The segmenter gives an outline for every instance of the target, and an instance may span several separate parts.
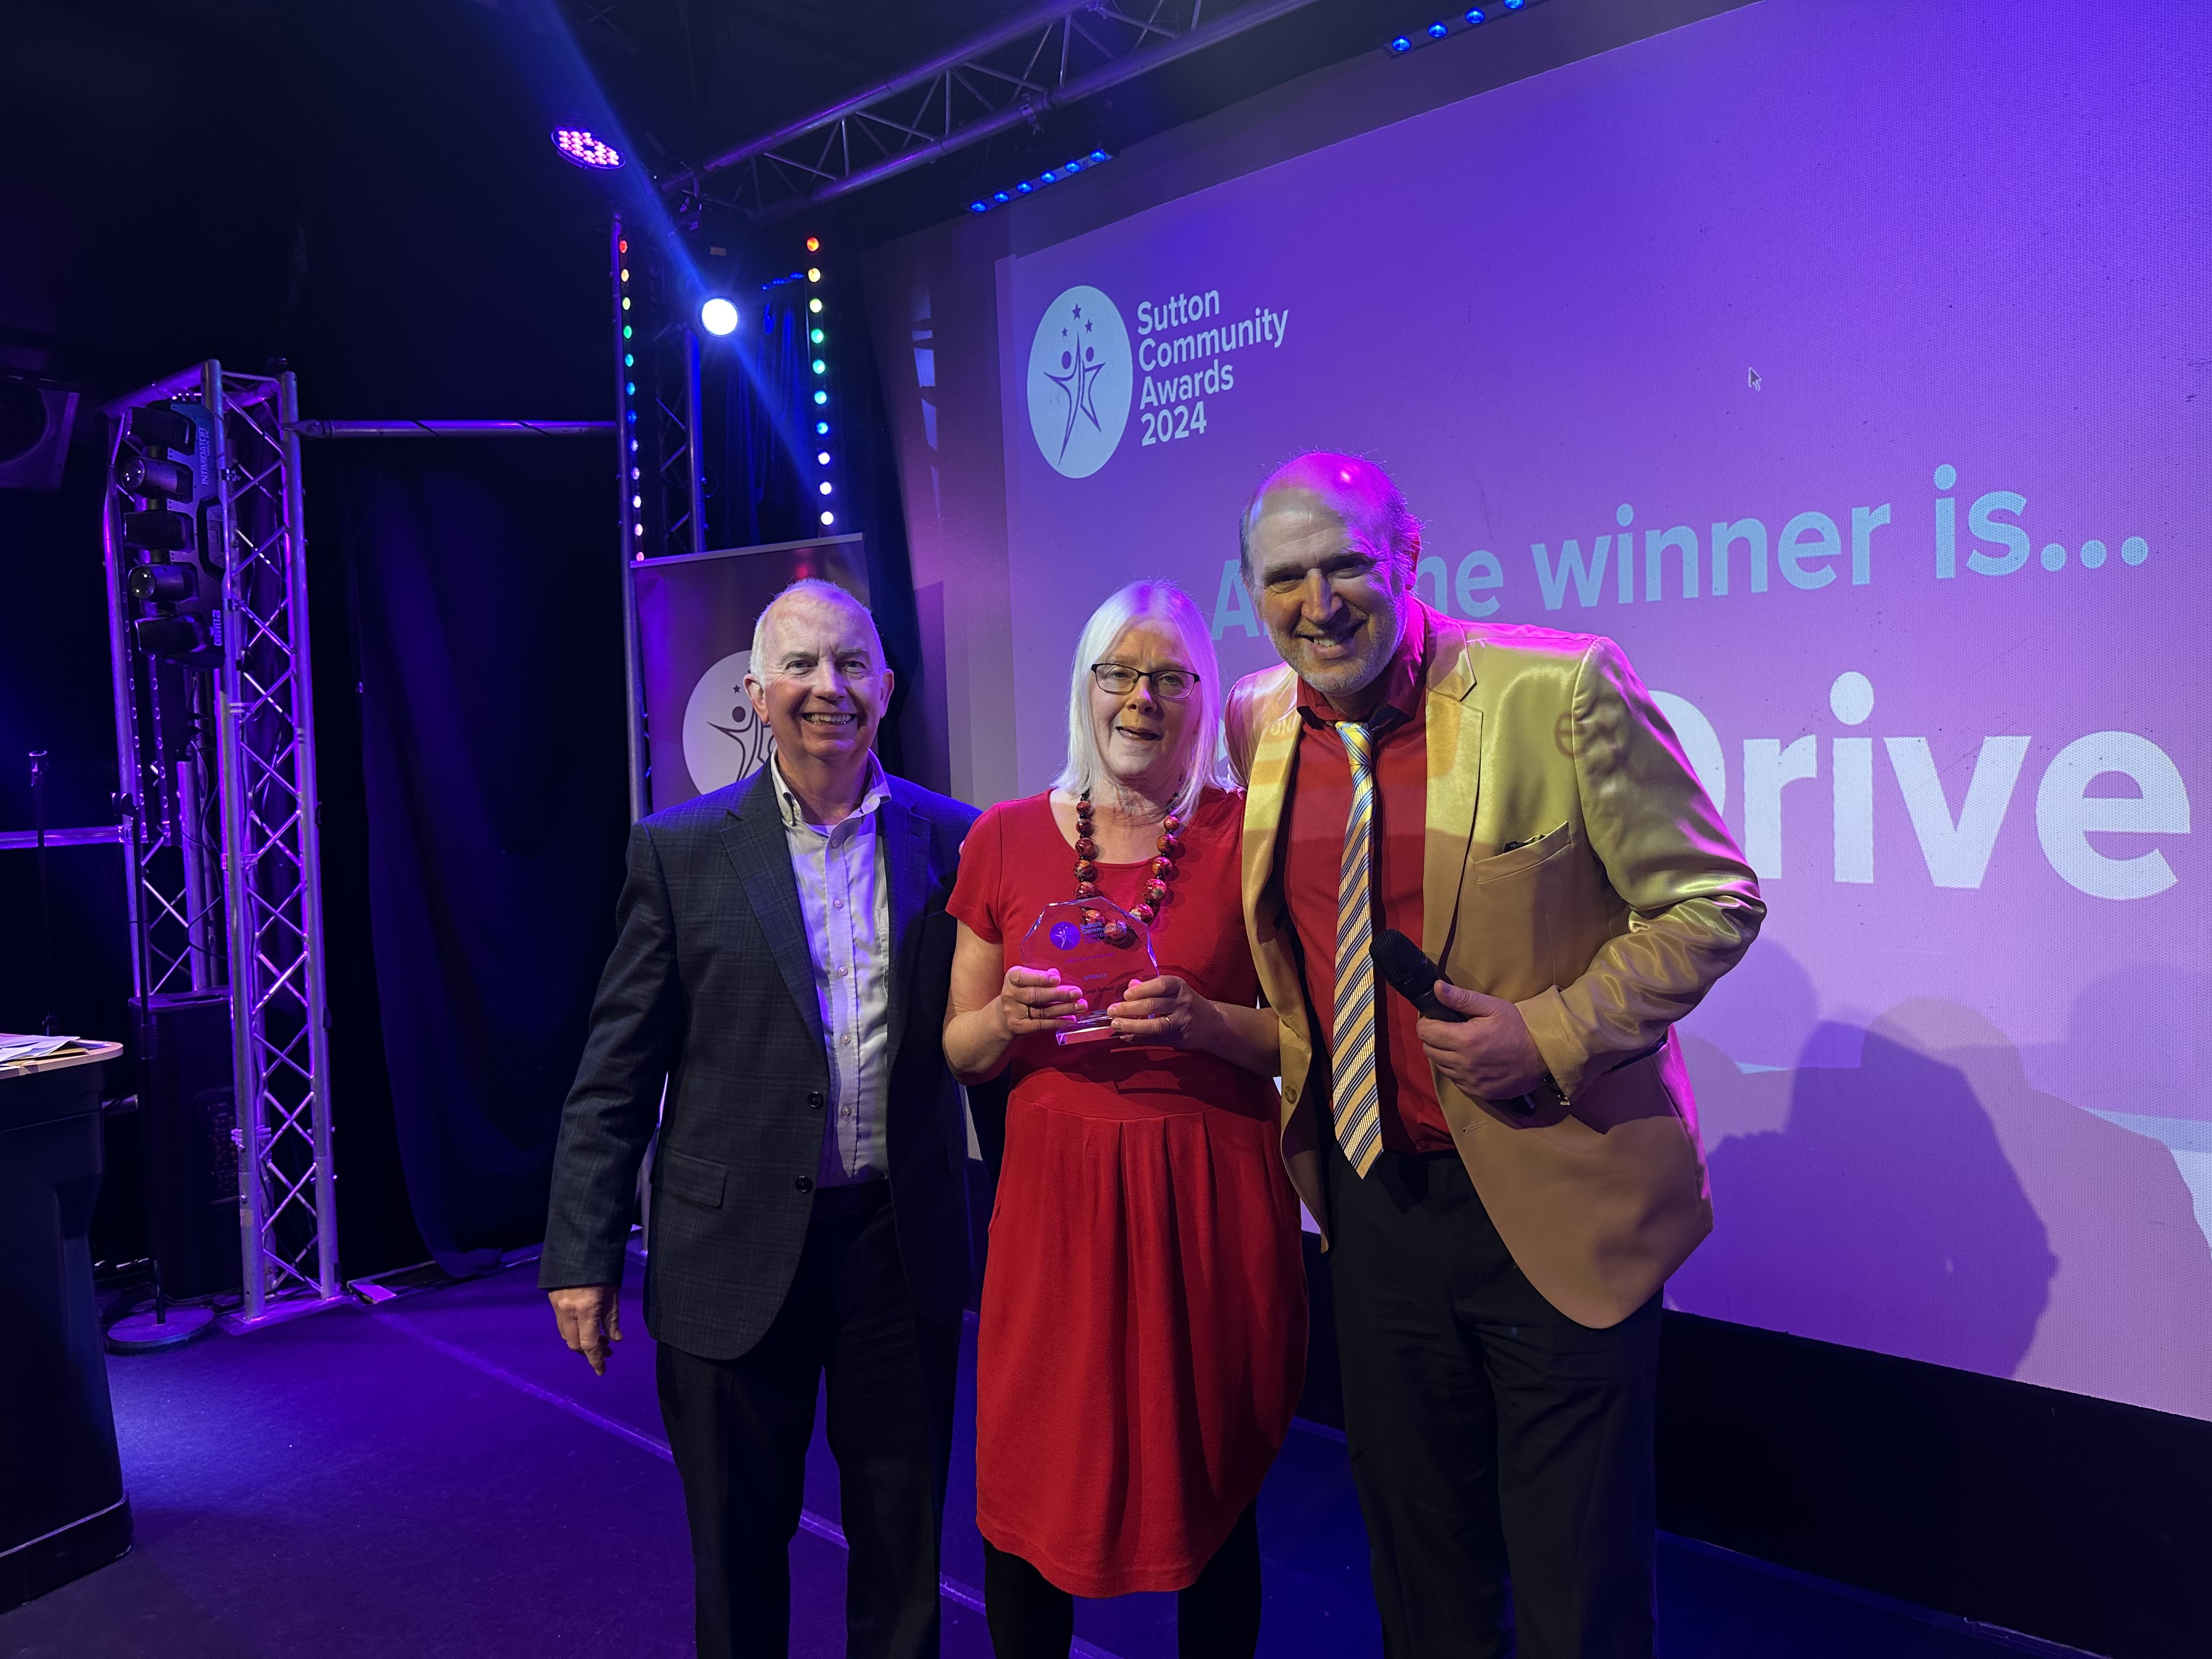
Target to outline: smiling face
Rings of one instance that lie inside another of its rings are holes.
[[[1289,483],[1264,495],[1250,529],[1248,550],[1252,585],[1261,615],[1282,659],[1308,684],[1347,713],[1364,714],[1361,695],[1379,681],[1401,638],[1407,607],[1401,567],[1361,501],[1348,490]]]
[[[860,762],[872,744],[894,684],[872,620],[855,601],[804,591],[780,597],[769,611],[744,687],[755,709],[772,730],[779,752],[789,762],[814,762],[835,770]]]
[[[1093,738],[1104,774],[1118,784],[1155,795],[1163,788],[1171,788],[1186,771],[1197,699],[1196,691],[1177,702],[1158,696],[1150,678],[1141,679],[1129,691],[1117,696],[1100,688],[1093,676],[1088,696]],[[1141,617],[1123,629],[1100,660],[1145,672],[1173,670],[1188,675],[1195,672],[1185,655],[1176,631],[1163,622]]]

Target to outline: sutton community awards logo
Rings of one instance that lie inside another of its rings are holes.
[[[1063,476],[1083,478],[1098,471],[1115,453],[1127,424],[1133,389],[1133,356],[1127,329],[1116,307],[1103,292],[1088,285],[1067,289],[1047,308],[1035,335],[1029,364],[1028,398],[1032,428],[1044,458]]]

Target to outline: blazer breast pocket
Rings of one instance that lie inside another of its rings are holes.
[[[1468,879],[1479,885],[1510,878],[1543,864],[1564,852],[1573,844],[1573,830],[1571,823],[1564,823],[1534,840],[1474,862],[1468,868]]]

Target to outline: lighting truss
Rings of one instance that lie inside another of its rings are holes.
[[[1298,9],[1312,0],[1247,0],[1202,21],[1205,0],[1053,0],[879,84],[717,155],[664,185],[687,209],[705,204],[737,209],[763,222],[784,218],[944,156],[1121,82]],[[708,177],[732,173],[726,196],[708,193]]]
[[[142,1008],[161,995],[227,988],[230,1005],[241,1243],[244,1328],[325,1304],[339,1296],[331,1121],[313,709],[296,389],[294,377],[234,374],[212,360],[109,407],[118,456],[130,410],[159,403],[193,405],[206,416],[214,499],[207,503],[203,555],[222,569],[216,661],[196,665],[151,657],[133,645],[122,516],[133,504],[111,471],[104,529],[134,978]]]

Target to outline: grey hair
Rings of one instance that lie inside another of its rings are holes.
[[[1307,451],[1292,457],[1269,473],[1248,498],[1238,521],[1239,569],[1249,589],[1255,581],[1251,562],[1251,539],[1266,496],[1280,487],[1364,486],[1372,497],[1372,509],[1354,529],[1377,526],[1402,586],[1410,591],[1419,562],[1423,523],[1413,514],[1395,482],[1379,465],[1363,457],[1322,451]],[[1335,479],[1316,477],[1331,469],[1336,472]]]
[[[1054,786],[1079,795],[1094,787],[1104,773],[1090,714],[1091,665],[1102,659],[1132,623],[1147,620],[1163,623],[1176,635],[1189,667],[1198,676],[1186,777],[1170,810],[1188,821],[1205,787],[1234,787],[1223,738],[1224,690],[1210,629],[1193,599],[1177,585],[1163,580],[1146,580],[1128,584],[1101,603],[1085,626],[1075,651],[1071,674],[1067,761]]]
[[[830,602],[841,602],[855,609],[867,620],[875,645],[879,666],[886,661],[879,633],[869,608],[845,588],[822,578],[805,577],[793,581],[777,592],[763,609],[755,624],[750,657],[750,672],[765,678],[767,666],[763,658],[769,617],[784,600],[796,595],[811,595]]]

